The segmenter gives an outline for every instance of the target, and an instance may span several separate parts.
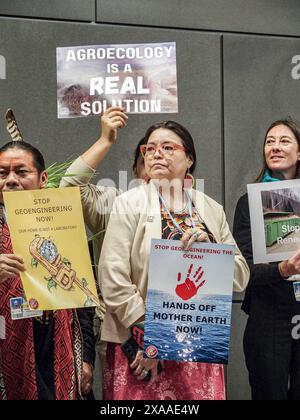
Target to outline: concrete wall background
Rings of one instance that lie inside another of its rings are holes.
[[[98,137],[99,122],[96,117],[82,119],[56,120],[56,63],[55,48],[59,46],[177,41],[179,115],[143,116],[130,116],[129,126],[119,135],[119,141],[102,166],[98,177],[109,177],[118,180],[118,171],[130,169],[134,146],[149,125],[158,120],[174,119],[186,125],[194,136],[199,160],[196,176],[205,178],[205,191],[224,205],[231,224],[236,202],[241,194],[246,191],[246,184],[253,180],[260,167],[263,136],[267,128],[274,119],[290,115],[300,120],[300,72],[296,66],[300,58],[300,4],[297,0],[146,0],[51,0],[0,0],[0,120],[9,106],[14,109],[25,139],[37,145],[45,154],[48,164],[79,154]],[[233,327],[230,363],[228,367],[228,399],[248,399],[250,395],[242,349],[242,337],[246,319],[240,309],[242,296],[235,295],[233,307]],[[9,138],[2,119],[0,126],[0,138],[4,144]]]

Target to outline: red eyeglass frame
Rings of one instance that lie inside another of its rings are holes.
[[[184,148],[185,147],[176,143],[170,142],[166,144],[170,144],[175,148],[173,149],[185,151],[187,150]],[[147,144],[140,146],[140,152],[145,159],[146,154],[145,151],[146,153]],[[155,148],[154,155],[157,150],[163,148],[161,147],[167,143],[160,143],[157,145],[153,145],[153,147]]]

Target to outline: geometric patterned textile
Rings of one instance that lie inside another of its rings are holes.
[[[3,358],[0,361],[0,399],[17,400],[38,400],[37,381],[35,367],[35,357],[32,319],[28,319],[12,321],[10,310],[10,299],[14,297],[19,297],[24,295],[22,284],[20,278],[9,279],[0,285],[0,315],[4,317],[6,322],[6,338],[0,341],[0,354]],[[78,391],[78,379],[76,372],[74,344],[78,337],[74,337],[74,318],[72,310],[63,310],[54,312],[54,373],[56,397],[57,400],[63,400],[76,399]],[[8,227],[5,222],[0,228],[0,235],[2,232],[2,248],[1,253],[6,254],[13,254],[13,251]],[[81,335],[78,340],[82,342]],[[78,348],[77,350],[77,361],[78,359]]]

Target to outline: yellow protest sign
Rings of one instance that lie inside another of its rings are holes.
[[[85,229],[79,188],[74,188],[46,189],[27,191],[21,191],[4,193],[4,201],[7,220],[11,236],[14,253],[23,258],[26,270],[21,276],[24,289],[30,309],[35,310],[53,310],[75,308],[99,305],[94,277],[90,259]]]

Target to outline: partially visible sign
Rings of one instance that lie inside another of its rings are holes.
[[[251,184],[247,185],[248,191],[250,216],[251,224],[252,242],[254,263],[265,263],[285,260],[288,259],[299,250],[300,242],[300,179],[294,180]]]

